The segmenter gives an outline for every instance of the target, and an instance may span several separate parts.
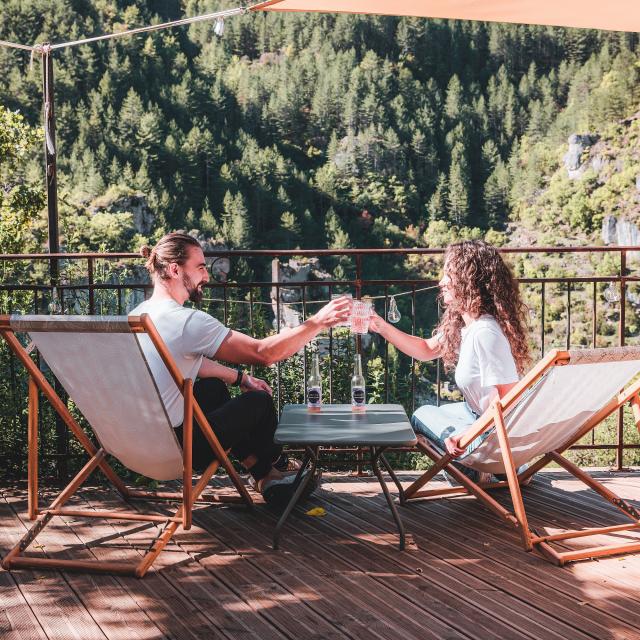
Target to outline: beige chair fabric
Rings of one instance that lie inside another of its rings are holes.
[[[622,390],[640,371],[640,348],[634,347],[579,350],[570,351],[570,364],[552,367],[504,416],[515,466],[519,467],[540,455],[553,451],[577,434],[586,421]],[[495,473],[505,473],[497,433],[493,429],[481,445],[470,454],[458,460],[463,464],[477,470]]]
[[[138,334],[132,333],[126,317],[82,316],[11,316],[11,325],[14,330],[27,332],[49,367],[93,429],[103,448],[131,470],[157,480],[181,479],[183,466],[182,453],[138,341]]]

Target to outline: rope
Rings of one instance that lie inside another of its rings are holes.
[[[51,104],[48,99],[50,91],[49,84],[50,79],[47,67],[51,53],[51,47],[48,43],[40,47],[45,71],[44,75],[45,81],[45,86],[44,93],[45,97],[44,110],[45,114],[44,118],[45,138],[46,146],[49,153],[52,157],[56,155],[56,151],[51,132]]]
[[[153,25],[131,29],[124,31],[50,45],[50,50],[54,50],[115,38],[160,30],[173,27],[186,25],[198,22],[248,13],[249,7],[242,7],[225,10]],[[0,40],[0,46],[20,49],[32,52],[32,59],[34,53],[44,53],[44,49],[42,44],[38,44],[31,46]]]
[[[214,298],[204,298],[201,300],[208,302],[219,302],[234,303],[271,306],[276,302],[274,301],[269,302],[259,301],[251,301],[234,299]],[[435,285],[431,286],[395,294],[372,296],[366,296],[366,298],[371,300],[384,299],[389,297],[394,298],[435,289],[437,289],[439,285]],[[281,304],[287,306],[308,304],[325,304],[331,302],[331,300],[315,300],[303,302],[301,301],[293,302],[281,302]]]
[[[160,30],[172,27],[185,25],[219,18],[224,18],[249,12],[247,7],[239,7],[234,9],[225,10],[159,24],[136,28],[116,33],[107,34],[79,40],[55,44],[51,46],[53,50],[115,38]]]
[[[0,40],[0,46],[4,46],[10,48],[14,48],[33,52],[36,48],[33,46],[24,45],[16,43],[8,42],[9,41]]]

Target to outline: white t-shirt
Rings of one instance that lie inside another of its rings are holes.
[[[462,336],[459,356],[455,371],[456,384],[473,411],[480,415],[487,409],[496,386],[515,382],[519,379],[515,362],[507,339],[495,318],[490,315],[483,315],[468,326],[462,328]]]
[[[183,376],[195,380],[201,365],[203,357],[212,358],[215,354],[230,330],[219,321],[203,311],[183,307],[173,300],[169,299],[155,302],[145,301],[132,310],[129,315],[137,316],[147,312],[169,350]],[[183,423],[184,412],[184,400],[182,395],[156,349],[147,335],[138,333],[141,347],[146,358],[172,425],[176,427]]]

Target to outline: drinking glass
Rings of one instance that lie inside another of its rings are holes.
[[[344,297],[351,299],[354,297],[351,293],[334,293],[330,295],[332,300],[337,298]],[[349,327],[350,325],[350,318],[340,323],[334,326],[338,327]]]
[[[353,300],[352,311],[350,320],[351,332],[359,334],[365,334],[368,332],[370,319],[372,308],[372,304],[370,300]]]

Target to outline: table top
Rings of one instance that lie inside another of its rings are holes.
[[[410,446],[416,444],[416,438],[403,406],[396,404],[376,404],[366,405],[366,410],[362,412],[353,412],[350,404],[322,405],[321,412],[309,412],[306,405],[285,405],[273,440],[279,444],[318,445],[327,445]]]

